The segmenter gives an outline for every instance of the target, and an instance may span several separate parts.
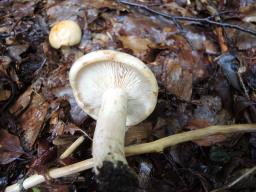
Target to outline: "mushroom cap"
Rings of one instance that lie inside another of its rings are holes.
[[[49,41],[52,47],[58,49],[62,46],[72,46],[77,44],[80,43],[82,35],[82,33],[79,25],[75,22],[71,20],[64,20],[59,22],[54,24],[54,25],[51,29],[49,36]]]
[[[103,93],[112,88],[120,88],[126,92],[128,97],[127,106],[127,112],[126,125],[129,126],[138,124],[149,116],[154,109],[157,102],[158,90],[157,82],[153,73],[142,61],[135,57],[125,53],[111,50],[99,50],[87,54],[79,58],[72,66],[69,75],[70,83],[76,100],[79,106],[88,114],[93,118],[97,120],[97,118],[101,105]]]

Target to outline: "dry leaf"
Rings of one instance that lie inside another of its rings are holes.
[[[15,160],[21,156],[24,153],[20,144],[19,138],[18,137],[11,134],[7,131],[3,129],[0,129],[0,164],[7,164]]]
[[[125,139],[125,144],[128,145],[141,143],[147,141],[147,140],[150,135],[152,131],[152,123],[148,122],[146,123],[142,123],[138,125],[130,127],[126,134]]]
[[[32,98],[31,104],[29,106],[27,110],[23,113],[22,114],[19,119],[20,128],[22,129],[23,133],[23,142],[24,146],[26,149],[31,150],[33,145],[35,142],[37,138],[45,119],[48,109],[49,104],[44,100],[42,96],[38,94],[34,94]]]

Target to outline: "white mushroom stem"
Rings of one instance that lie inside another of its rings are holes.
[[[97,174],[97,168],[101,168],[104,161],[109,161],[115,164],[118,160],[126,164],[128,163],[125,158],[124,149],[124,143],[126,127],[127,103],[127,96],[126,92],[119,88],[108,89],[103,95],[102,98],[102,102],[97,121],[97,123],[94,135],[92,153],[94,161],[94,169]]]
[[[201,139],[208,136],[219,134],[223,134],[223,135],[227,134],[243,132],[256,132],[256,124],[235,124],[233,125],[218,125],[186,132],[181,133],[172,135],[152,142],[136,145],[129,146],[125,148],[125,152],[126,156],[138,155],[148,153],[161,152],[164,148],[176,145],[180,143]],[[48,175],[52,178],[56,178],[63,177],[89,169],[91,169],[94,165],[93,159],[89,159],[74,164],[59,168],[52,169],[48,171]],[[19,192],[23,189],[28,189],[41,183],[45,182],[44,176],[36,174],[29,177],[20,183],[16,183],[7,187],[4,192]]]

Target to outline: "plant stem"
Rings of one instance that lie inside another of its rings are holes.
[[[252,132],[256,131],[256,124],[236,124],[234,125],[222,125],[212,126],[205,128],[195,130],[181,133],[173,135],[151,142],[143,144],[135,145],[130,146],[125,148],[126,157],[127,156],[137,155],[146,153],[161,152],[164,148],[176,145],[184,142],[202,139],[203,138],[209,136],[221,134],[227,134],[241,132]],[[93,159],[88,159],[77,163],[60,168],[52,169],[47,174],[52,178],[57,178],[66,176],[83,171],[89,169],[93,167]],[[23,181],[21,184],[17,183],[7,187],[4,192],[17,192],[21,191],[22,187],[26,189],[30,188],[41,183],[45,181],[44,175],[36,175],[31,176]]]

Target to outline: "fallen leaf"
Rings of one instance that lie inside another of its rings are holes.
[[[30,86],[16,101],[10,108],[9,111],[16,116],[17,116],[23,111],[27,108],[31,101],[32,95],[33,90],[32,89]]]
[[[170,92],[171,93],[184,100],[189,101],[191,97],[192,93],[192,75],[189,71],[183,70],[180,64],[171,62],[167,64],[167,70],[166,68],[167,73],[165,83],[166,81],[166,87]]]
[[[122,43],[124,48],[127,48],[132,50],[134,55],[138,56],[138,57],[145,53],[150,48],[156,47],[155,46],[155,44],[153,42],[146,38],[142,38],[137,36],[119,36],[119,41],[120,39]]]
[[[67,100],[69,103],[71,108],[70,110],[70,114],[72,118],[77,125],[80,125],[86,117],[87,115],[78,105],[73,95],[73,93],[71,87],[69,83],[68,74],[69,68],[66,66],[60,66],[60,67],[56,69],[49,74],[48,78],[45,78],[43,83],[44,85],[43,96],[50,98],[47,100],[52,100],[56,98]]]
[[[47,141],[40,141],[38,142],[37,151],[37,156],[33,161],[30,167],[30,170],[32,170],[36,169],[38,171],[45,171],[45,166],[50,162],[56,159],[57,155],[57,151],[55,147],[51,146]]]
[[[138,125],[130,127],[127,132],[125,138],[125,145],[137,144],[140,143],[148,141],[148,139],[151,133],[152,129],[152,123],[148,122],[146,123],[142,123]]]
[[[3,129],[0,129],[0,164],[7,164],[15,160],[21,156],[24,153],[20,144],[19,138],[18,137],[11,134],[7,131]]]
[[[45,101],[43,97],[37,93],[35,93],[32,98],[31,103],[27,109],[23,112],[18,120],[19,122],[20,129],[22,133],[23,142],[22,142],[24,147],[28,150],[31,150],[36,140],[44,122],[48,109],[49,104]]]

